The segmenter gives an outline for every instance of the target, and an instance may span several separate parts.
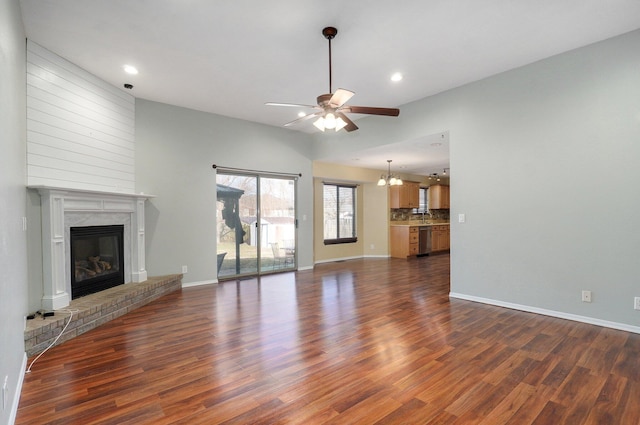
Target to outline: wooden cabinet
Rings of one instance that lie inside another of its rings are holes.
[[[419,194],[420,186],[418,182],[407,182],[406,186],[407,193],[406,195],[408,199],[408,208],[419,208]]]
[[[429,209],[450,209],[449,194],[449,186],[441,185],[431,185],[428,189],[428,201]]]
[[[390,208],[419,208],[419,191],[420,187],[418,182],[404,181],[402,186],[390,186]]]
[[[450,249],[450,225],[432,225],[431,244],[431,252],[445,251]]]
[[[398,258],[405,258],[417,255],[419,250],[419,228],[414,226],[390,226],[390,237],[391,257]]]

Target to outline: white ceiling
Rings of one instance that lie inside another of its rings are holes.
[[[28,38],[112,84],[123,89],[124,82],[135,85],[131,93],[137,97],[279,127],[296,118],[297,108],[264,106],[265,102],[314,104],[317,95],[329,92],[328,69],[328,43],[321,33],[324,26],[337,26],[338,34],[332,43],[333,63],[333,89],[345,88],[356,92],[349,105],[400,107],[406,103],[553,55],[640,28],[640,0],[350,0],[303,1],[299,0],[20,0]],[[448,163],[448,140],[437,148],[430,145],[438,135],[427,135],[424,140],[406,142],[400,145],[358,153],[347,163],[372,168],[386,168],[386,158],[406,172],[426,173]],[[123,73],[123,64],[135,65],[141,73],[133,77]],[[291,131],[317,132],[309,120]],[[405,75],[400,83],[392,83],[389,76],[398,70]],[[426,155],[416,155],[407,149],[423,146]],[[388,120],[392,117],[370,117],[369,120]],[[355,120],[362,116],[350,115]]]

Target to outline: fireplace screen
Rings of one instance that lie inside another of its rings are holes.
[[[124,225],[115,225],[113,226],[97,226],[75,227],[70,228],[71,278],[72,299],[110,288],[124,283],[123,242]]]

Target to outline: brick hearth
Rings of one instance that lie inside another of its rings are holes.
[[[35,319],[28,320],[25,332],[25,349],[29,357],[38,354],[48,347],[59,334],[66,324],[71,313],[60,310],[70,310],[74,311],[72,320],[62,337],[57,341],[56,345],[73,338],[111,320],[123,315],[165,294],[172,292],[181,288],[182,280],[182,274],[148,278],[145,282],[124,284],[96,293],[72,300],[69,306],[55,312],[54,316],[43,318],[37,315]]]

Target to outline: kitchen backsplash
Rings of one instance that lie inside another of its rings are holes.
[[[406,221],[422,219],[423,215],[421,213],[419,214],[414,214],[412,209],[391,209],[391,213],[390,218],[391,221]],[[442,209],[440,210],[431,210],[424,214],[425,219],[438,220],[449,220],[449,209]]]

